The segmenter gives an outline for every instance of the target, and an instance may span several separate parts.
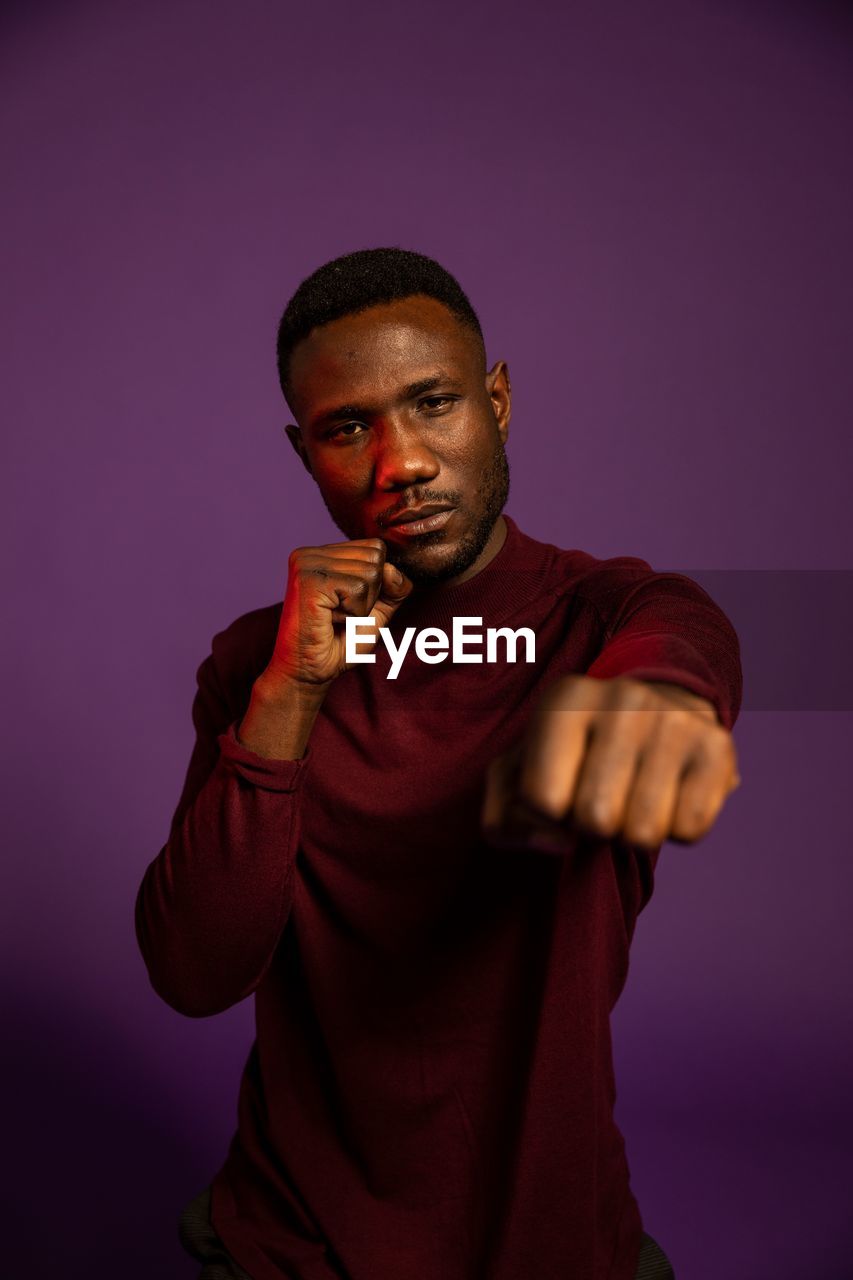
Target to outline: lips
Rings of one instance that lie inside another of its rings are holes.
[[[429,516],[454,509],[451,504],[425,504],[418,507],[408,508],[393,519],[383,522],[389,527],[421,520]]]

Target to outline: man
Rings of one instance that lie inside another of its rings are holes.
[[[282,1280],[623,1280],[672,1274],[664,1254],[644,1232],[615,1122],[609,1015],[623,985],[636,916],[648,900],[662,840],[694,841],[709,829],[738,777],[730,731],[741,701],[738,644],[729,622],[698,585],[629,557],[604,561],[529,538],[503,510],[508,494],[509,373],[502,360],[487,370],[480,323],[458,283],[433,261],[401,250],[362,250],[325,265],[299,286],[279,325],[279,378],[295,421],[286,432],[346,540],[292,551],[284,602],[248,613],[218,635],[200,668],[193,717],[198,737],[167,843],[146,871],[137,900],[137,935],[155,991],[186,1016],[210,1016],[255,993],[257,1034],[241,1082],[238,1127],[222,1170],[182,1216],[182,1242],[206,1264],[201,1276]],[[488,663],[472,638],[454,656],[440,642],[464,618],[495,629],[504,645]],[[535,661],[522,661],[524,629],[535,638]],[[359,643],[348,646],[347,619],[361,619]]]

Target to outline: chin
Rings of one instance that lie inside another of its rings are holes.
[[[386,542],[388,561],[399,568],[415,582],[439,579],[445,575],[447,566],[451,565],[455,557],[456,545],[448,547],[432,534],[426,534],[417,547],[400,547]]]
[[[463,573],[477,558],[482,548],[471,544],[470,540],[462,537],[449,544],[443,541],[443,532],[426,534],[418,547],[402,548],[388,544],[387,559],[402,570],[414,583],[422,585],[437,584]]]

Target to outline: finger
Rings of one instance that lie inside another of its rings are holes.
[[[343,621],[348,616],[363,617],[368,615],[379,591],[382,573],[378,566],[365,565],[358,573],[345,573],[337,572],[328,576],[316,575],[321,579],[318,600],[321,606],[331,608],[334,621]]]
[[[317,551],[332,551],[336,557],[351,554],[357,557],[363,557],[366,552],[372,559],[373,553],[378,553],[384,560],[387,550],[386,542],[379,538],[352,540],[323,544],[316,548]]]
[[[573,804],[572,817],[575,824],[600,838],[609,838],[618,830],[637,763],[639,752],[653,722],[653,712],[649,706],[649,693],[645,687],[633,681],[614,680],[601,682],[602,688],[590,729],[590,737],[577,786]]]
[[[586,749],[593,709],[589,704],[589,693],[585,686],[567,682],[541,703],[534,715],[522,745],[518,790],[521,800],[554,819],[562,818],[571,806]]]
[[[511,798],[514,792],[513,780],[517,771],[517,752],[506,752],[493,760],[487,769],[484,799],[481,815],[481,825],[485,828],[497,830],[503,826]]]
[[[620,829],[631,785],[638,763],[639,743],[636,731],[636,713],[629,713],[633,718],[619,728],[609,719],[603,723],[599,720],[593,728],[587,752],[583,761],[572,812],[575,822],[586,830],[600,837],[609,838]]]
[[[525,805],[518,797],[518,778],[520,752],[517,748],[494,761],[487,772],[484,802],[481,817],[481,825],[485,840],[496,848],[544,853],[550,855],[564,855],[574,847],[574,836],[564,824],[555,822]]]
[[[688,765],[683,739],[663,732],[641,756],[630,788],[620,829],[624,838],[632,843],[651,848],[659,846],[671,831],[681,780]]]
[[[380,589],[380,598],[390,603],[396,603],[405,598],[413,588],[413,583],[398,566],[386,561],[383,565]]]
[[[671,829],[671,839],[690,843],[698,839],[708,831],[716,819],[728,794],[740,783],[733,746],[728,734],[723,732],[720,736],[715,735],[703,743],[682,779]]]
[[[369,615],[376,618],[379,626],[386,626],[402,601],[413,591],[414,584],[399,568],[386,561],[383,567],[378,596]]]
[[[295,548],[290,554],[288,564],[289,576],[300,576],[313,573],[332,574],[341,570],[350,570],[351,562],[362,563],[381,568],[386,558],[386,545],[379,539]]]
[[[340,577],[362,577],[377,584],[381,581],[384,565],[377,559],[348,557],[341,560],[326,558],[319,558],[305,561],[300,567],[299,576],[300,580],[313,580],[317,582],[336,580]]]

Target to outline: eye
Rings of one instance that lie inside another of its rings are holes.
[[[351,421],[339,425],[330,432],[328,436],[329,439],[343,438],[350,439],[355,438],[357,432],[352,429],[357,429],[361,430],[366,429],[365,424],[355,421]]]
[[[447,407],[455,401],[456,397],[445,395],[434,395],[422,399],[419,403],[421,407],[432,410],[439,410]]]

